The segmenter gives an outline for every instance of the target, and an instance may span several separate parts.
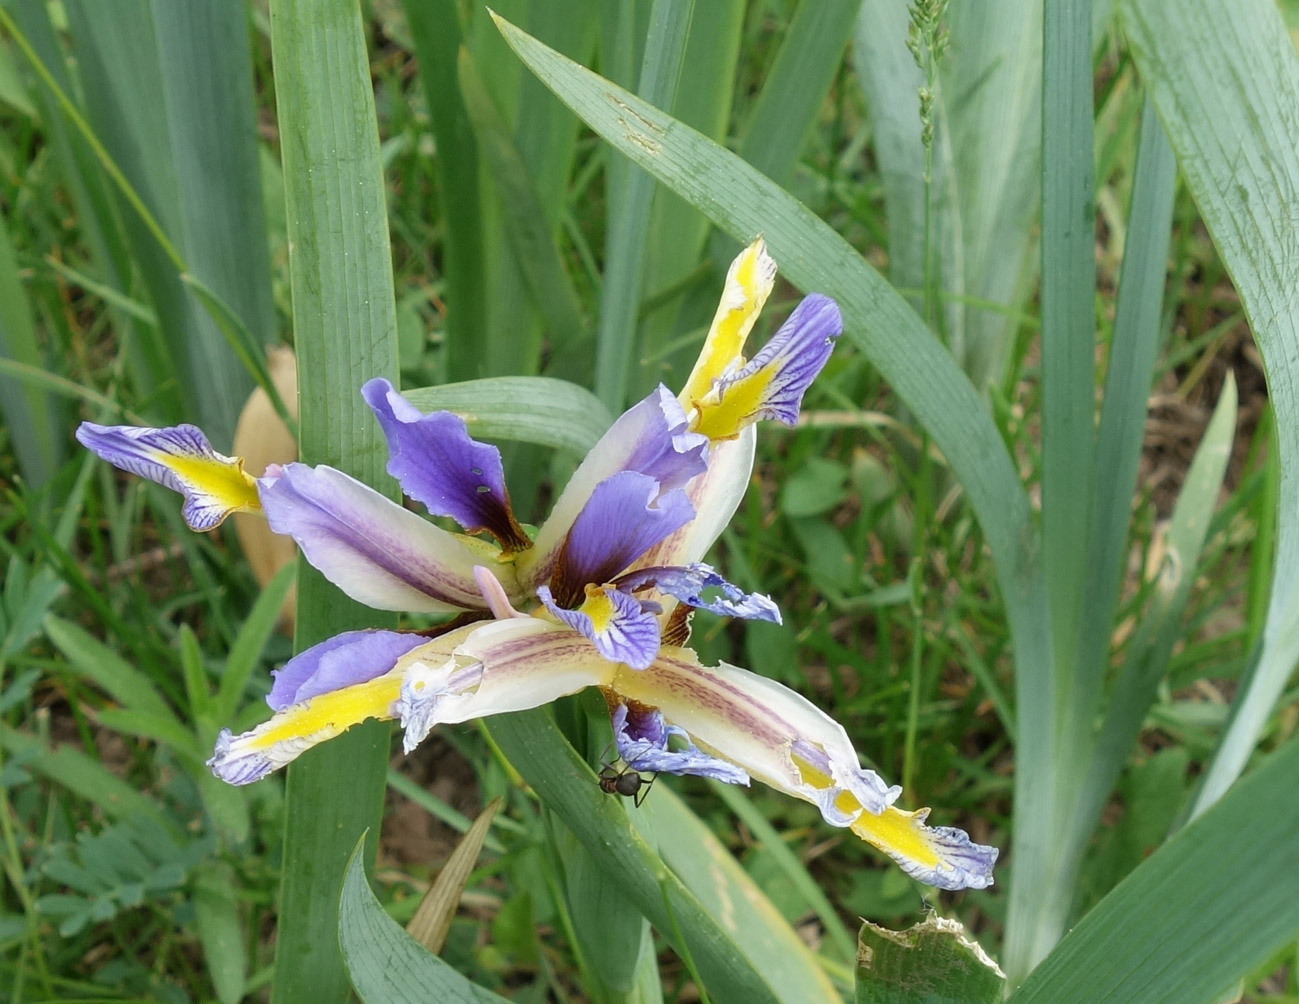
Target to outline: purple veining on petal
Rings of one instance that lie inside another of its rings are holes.
[[[629,594],[610,587],[598,587],[594,602],[609,605],[599,626],[588,612],[589,602],[579,609],[565,609],[556,604],[549,588],[542,584],[536,592],[546,608],[561,622],[589,639],[606,659],[640,669],[648,668],[657,654],[660,643],[660,633],[656,615],[661,609],[658,604],[639,600]]]
[[[273,531],[294,537],[308,561],[351,597],[374,608],[433,612],[483,608],[484,604],[472,568],[483,560],[462,541],[336,469],[293,463],[284,466],[280,477],[258,481],[263,508]]]
[[[276,769],[276,764],[263,753],[257,752],[240,755],[236,754],[232,755],[231,745],[234,737],[230,729],[222,729],[216,741],[213,755],[206,763],[212,770],[214,775],[227,783],[238,786],[252,783],[263,778]]]
[[[934,867],[926,867],[901,855],[891,855],[906,873],[917,880],[944,890],[984,889],[994,885],[993,869],[999,855],[999,848],[975,843],[965,831],[954,827],[925,827],[924,835],[939,855],[941,865]]]
[[[633,709],[626,704],[620,704],[612,710],[611,721],[615,743],[621,758],[631,770],[653,773],[666,773],[707,777],[727,783],[747,786],[751,783],[748,773],[736,765],[703,752],[697,748],[683,729],[666,724],[659,710],[638,705]],[[671,749],[668,741],[675,736],[681,741],[681,749]]]
[[[183,495],[185,500],[182,512],[187,524],[196,531],[207,531],[219,526],[231,512],[245,507],[239,500],[202,490],[178,476],[174,470],[158,459],[158,455],[175,457],[184,461],[204,461],[231,468],[226,484],[213,486],[239,489],[243,488],[240,462],[215,451],[203,432],[195,426],[187,424],[163,428],[101,425],[83,421],[74,434],[81,444],[115,467],[164,486]]]
[[[571,606],[580,598],[585,585],[607,583],[645,552],[692,519],[694,511],[683,491],[678,489],[660,493],[661,486],[654,478],[637,472],[623,471],[599,483],[569,530],[551,581],[560,605]]]
[[[648,586],[652,586],[690,606],[726,616],[763,620],[779,624],[781,619],[778,607],[769,597],[759,594],[747,594],[727,581],[710,566],[701,562],[685,566],[663,566],[639,569],[621,576],[613,583],[621,589],[632,591]],[[704,594],[713,590],[720,594],[706,599]]]
[[[530,542],[513,517],[498,448],[471,439],[464,419],[449,411],[424,413],[411,404],[384,379],[376,378],[362,386],[362,395],[380,423],[389,447],[388,473],[398,480],[405,494],[425,505],[431,514],[453,518],[469,532],[489,531],[510,551],[530,547]]]
[[[279,670],[273,673],[274,682],[266,701],[273,711],[277,711],[323,693],[366,682],[391,670],[398,660],[409,651],[429,641],[422,635],[379,630],[357,630],[343,633],[309,648],[293,657]]]
[[[827,362],[837,339],[842,332],[842,319],[835,300],[821,294],[810,294],[802,300],[777,332],[748,364],[734,373],[722,377],[715,384],[712,393],[724,400],[728,389],[765,369],[772,370],[757,409],[747,420],[773,419],[792,427],[796,422],[804,393]]]

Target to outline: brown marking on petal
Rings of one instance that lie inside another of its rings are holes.
[[[667,646],[680,647],[686,645],[690,636],[690,622],[693,609],[683,603],[678,603],[667,619],[661,630],[661,640],[663,645]]]

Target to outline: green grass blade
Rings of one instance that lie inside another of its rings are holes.
[[[61,423],[56,400],[49,392],[28,384],[20,384],[12,378],[0,377],[0,406],[21,474],[33,489],[39,492],[57,469],[63,458],[65,441],[60,432]],[[45,368],[46,363],[38,341],[27,295],[20,280],[14,247],[8,227],[0,219],[0,356],[32,368]]]
[[[189,301],[197,320],[194,341],[187,344],[192,376],[216,383],[213,391],[231,412],[230,429],[251,389],[255,372],[264,388],[273,388],[265,363],[264,346],[278,341],[272,299],[267,226],[264,218],[256,133],[256,112],[246,13],[238,4],[192,5],[151,0],[166,109],[168,136],[177,181],[179,244],[193,278],[227,307],[246,333],[245,359],[240,357],[238,338],[222,329],[222,321],[189,291]],[[224,436],[224,429],[209,429],[209,434]]]
[[[336,935],[353,985],[364,1004],[422,1004],[433,1000],[443,1004],[504,1004],[504,998],[470,982],[449,965],[423,947],[386,914],[370,887],[364,862],[369,857],[362,840],[358,840],[346,868],[337,915]]]
[[[1214,508],[1222,487],[1236,427],[1237,395],[1234,378],[1229,374],[1217,406],[1187,474],[1169,523],[1164,560],[1152,599],[1144,611],[1109,704],[1082,792],[1073,813],[1070,858],[1080,857],[1093,828],[1139,732],[1174,647],[1183,634],[1183,618]]]
[[[122,213],[129,244],[153,302],[190,418],[195,416],[219,448],[228,448],[238,411],[251,389],[252,382],[215,323],[179,282],[190,242],[223,241],[213,226],[228,225],[252,211],[258,218],[246,231],[264,236],[259,199],[234,186],[241,176],[215,172],[204,178],[205,157],[219,144],[240,145],[241,129],[253,151],[251,79],[245,85],[246,102],[236,110],[224,101],[211,108],[202,107],[203,94],[226,88],[238,93],[237,80],[199,75],[227,73],[226,56],[199,60],[163,50],[153,0],[137,0],[109,7],[83,0],[66,5],[87,104],[87,117],[126,186],[145,209],[145,216],[127,209]],[[234,36],[248,61],[242,11],[223,6],[221,17],[235,26],[221,30],[222,37]],[[173,112],[169,87],[178,74],[195,74],[185,89],[190,99]],[[252,273],[236,274],[222,289],[259,281]],[[203,122],[178,135],[175,127],[186,124],[173,116],[199,117]],[[227,47],[199,37],[185,47],[211,45],[211,51],[223,51]],[[206,154],[193,147],[198,130],[209,136]],[[171,46],[184,44],[180,34],[172,31]],[[235,248],[233,256],[255,253],[249,249]],[[269,275],[261,279],[269,296]],[[208,216],[205,205],[216,207]]]
[[[445,324],[448,380],[463,380],[482,375],[483,367],[476,350],[486,335],[488,284],[483,245],[482,197],[479,186],[478,152],[474,134],[459,88],[456,59],[463,39],[455,0],[404,0],[436,145],[436,167],[440,206],[445,226],[443,258],[447,288]]]
[[[984,0],[978,3],[953,3],[948,9],[947,19],[954,43],[939,70],[952,150],[951,169],[961,230],[962,294],[987,304],[1004,305],[1011,313],[971,303],[964,312],[963,341],[952,348],[977,389],[1004,379],[1017,322],[1013,314],[1032,290],[1031,225],[1038,209],[1040,186],[1041,85],[1043,4],[1035,0]]]
[[[153,821],[170,827],[169,819],[154,802],[93,758],[68,744],[52,748],[39,739],[0,722],[0,746],[11,756],[21,761],[25,768],[99,807],[111,819],[124,819],[134,815],[143,815]]]
[[[569,371],[581,368],[576,356],[591,354],[590,334],[575,290],[562,260],[553,232],[528,168],[475,69],[467,50],[460,50],[459,87],[485,161],[491,171],[502,205],[502,224],[529,293],[553,341],[565,346]]]
[[[736,786],[714,783],[711,788],[753,835],[755,842],[774,858],[791,883],[815,912],[823,927],[827,940],[843,962],[851,961],[856,955],[855,941],[838,915],[829,899],[793,849],[781,837],[776,828],[750,799],[748,793]]]
[[[746,956],[758,964],[782,999],[794,1004],[807,999],[828,1004],[839,1001],[839,995],[817,959],[785,920],[742,864],[730,853],[707,824],[694,813],[674,791],[654,792],[654,831],[661,857],[683,883],[706,903],[745,903],[744,922],[734,924],[729,932]],[[737,801],[747,799],[743,792],[720,785],[711,785],[715,791],[730,791],[738,796]]]
[[[625,176],[625,183],[611,188],[604,275],[597,335],[596,394],[611,411],[620,411],[627,395],[634,347],[637,343],[636,330],[647,241],[647,224],[654,192],[653,176],[633,168]],[[638,91],[645,102],[659,108],[670,108],[675,95],[695,0],[655,0]]]
[[[1299,266],[1292,208],[1299,203],[1299,158],[1295,154],[1292,111],[1299,103],[1299,60],[1277,9],[1269,0],[1211,0],[1188,6],[1168,0],[1125,0],[1120,9],[1133,53],[1205,223],[1237,289],[1263,360],[1276,424],[1277,459],[1281,472],[1276,555],[1268,614],[1256,670],[1236,700],[1228,727],[1196,797],[1195,811],[1201,811],[1220,797],[1244,766],[1299,656],[1299,466],[1299,362],[1292,349],[1299,340]]]
[[[152,715],[171,722],[176,721],[176,715],[146,675],[129,664],[108,647],[74,623],[51,615],[44,620],[44,630],[51,643],[65,656],[76,673],[101,688],[123,707],[132,711]]]
[[[675,387],[684,381],[698,348],[697,340],[682,346],[681,335],[705,328],[716,309],[716,290],[720,288],[725,266],[738,250],[728,238],[713,235],[720,247],[707,249],[713,266],[701,275],[714,277],[715,282],[700,282],[696,268],[708,242],[710,223],[696,208],[660,189],[655,195],[647,229],[637,356],[629,395],[636,400],[659,382]],[[727,142],[745,11],[743,0],[712,0],[695,6],[675,97],[670,110],[673,116],[717,142]]]
[[[1052,881],[1063,872],[1049,850],[1057,845],[1066,809],[1077,786],[1081,753],[1090,742],[1091,710],[1077,704],[1081,687],[1074,663],[1077,646],[1078,616],[1088,544],[1094,457],[1094,394],[1095,296],[1092,85],[1089,4],[1076,0],[1047,0],[1044,25],[1042,132],[1042,244],[1041,248],[1042,556],[1052,636],[1056,707],[1019,707],[1019,721],[1045,713],[1053,714],[1057,733],[1051,763],[1029,766],[1032,782],[1056,803],[1051,814],[1016,820],[1017,848],[1029,842],[1043,846],[1041,874],[1017,865],[1016,884],[1033,886],[1033,896],[1013,896],[1008,916],[1004,959],[1010,980],[1018,981],[1046,954],[1061,934],[1073,891]]]
[[[472,435],[492,439],[503,439],[544,445],[582,455],[596,442],[613,421],[609,412],[590,391],[568,382],[546,377],[495,377],[402,392],[417,407],[424,411],[450,410],[465,418]]]
[[[1299,742],[1293,741],[1232,789],[1220,802],[1149,857],[1074,928],[1010,999],[1011,1004],[1093,1004],[1102,1000],[1129,1004],[1211,1004],[1238,980],[1299,935],[1299,870],[1289,866],[1299,854]]]
[[[1025,821],[1043,819],[1049,811],[1049,782],[1039,775],[1051,764],[1053,689],[1042,577],[1029,503],[999,435],[973,386],[904,300],[834,231],[751,166],[609,82],[555,54],[509,24],[500,27],[525,62],[600,135],[656,175],[673,191],[705,212],[719,227],[743,241],[762,231],[785,276],[798,287],[834,295],[843,311],[846,337],[859,346],[934,439],[962,483],[981,524],[994,559],[1014,639],[1019,719],[1018,769],[1016,776],[1016,870],[1030,876],[1049,874],[1055,849]],[[1011,895],[1033,899],[1033,883],[1015,878]]]
[[[888,232],[889,276],[896,287],[918,291],[911,301],[919,310],[925,283],[925,162],[918,90],[926,80],[906,44],[910,20],[907,6],[890,0],[863,0],[854,33],[854,68],[867,102],[872,129],[872,140],[883,193]]]
[[[274,575],[262,590],[230,647],[214,701],[213,717],[221,723],[232,721],[245,687],[276,624],[281,606],[295,578],[295,572],[291,562]]]
[[[1070,713],[1061,717],[1067,736],[1060,751],[1067,756],[1080,746],[1072,722],[1090,723],[1089,709],[1075,705],[1079,687],[1067,688],[1068,681],[1076,678],[1073,665],[1084,561],[1087,553],[1094,456],[1094,396],[1095,296],[1092,86],[1089,1],[1047,0],[1045,7],[1043,64],[1041,301],[1042,305],[1042,546],[1061,700]]]
[[[274,0],[271,6],[272,39],[286,196],[295,341],[297,347],[302,461],[334,466],[371,485],[392,485],[383,475],[384,451],[380,431],[358,393],[361,382],[373,376],[397,378],[396,319],[389,238],[374,101],[360,10],[353,0]],[[337,897],[348,856],[365,830],[375,831],[380,821],[390,735],[388,724],[367,723],[308,753],[288,769],[284,873],[272,1000],[278,1004],[342,1002],[350,993],[337,945]],[[299,651],[347,628],[394,625],[395,619],[352,602],[307,565],[299,563],[297,645]]]
[[[1176,170],[1174,157],[1152,105],[1147,101],[1142,113],[1129,218],[1097,440],[1096,470],[1106,474],[1095,485],[1088,560],[1078,634],[1080,675],[1088,675],[1091,683],[1081,706],[1093,707],[1107,651],[1121,577],[1147,413],[1147,403],[1162,333],[1160,318],[1173,213]]]
[[[803,0],[786,29],[776,58],[744,125],[739,148],[739,155],[778,184],[787,184],[837,73],[862,0]]]
[[[593,771],[561,735],[544,710],[497,715],[483,723],[506,756],[547,805],[576,836],[608,874],[620,881],[625,894],[682,956],[687,951],[701,971],[709,995],[721,1004],[774,1004],[797,1004],[824,998],[804,985],[793,995],[780,992],[774,976],[783,963],[777,952],[751,956],[733,929],[739,918],[727,921],[717,908],[717,900],[705,894],[705,898],[668,868],[631,823],[621,799],[611,798],[601,791]],[[652,811],[648,801],[639,811]]]

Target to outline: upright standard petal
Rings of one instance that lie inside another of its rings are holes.
[[[658,651],[660,643],[660,630],[657,616],[662,610],[657,603],[642,601],[612,586],[587,585],[585,601],[577,609],[564,609],[554,602],[550,589],[545,585],[538,587],[538,595],[549,612],[558,620],[590,640],[603,657],[615,663],[624,663],[636,669],[643,669],[652,662]]]
[[[683,489],[696,514],[695,518],[644,554],[633,564],[633,568],[688,565],[702,559],[732,519],[748,487],[752,471],[756,439],[756,429],[750,425],[736,439],[714,443],[710,446],[708,469],[691,480]]]
[[[378,378],[365,383],[361,393],[379,421],[389,448],[388,473],[398,480],[405,494],[425,505],[431,514],[453,518],[469,532],[489,531],[510,553],[528,548],[531,542],[512,514],[499,449],[470,438],[464,419],[450,411],[423,413],[398,393],[386,379]]]
[[[660,711],[635,704],[622,703],[612,691],[606,691],[606,697],[612,702],[611,721],[614,741],[620,757],[631,770],[646,772],[701,776],[728,783],[749,786],[750,776],[740,767],[699,750],[683,729],[665,723]],[[672,739],[678,740],[675,748],[670,745]]]
[[[733,261],[728,271],[722,297],[700,355],[680,396],[683,407],[689,410],[727,370],[734,368],[740,360],[745,342],[774,285],[776,265],[767,253],[764,241],[759,236]]]
[[[731,373],[721,375],[707,392],[694,401],[699,416],[692,427],[714,440],[731,438],[748,424],[765,419],[773,419],[792,426],[796,422],[803,395],[829,358],[835,341],[842,332],[842,321],[837,304],[830,297],[812,293],[803,299],[779,330],[747,365]]]
[[[960,830],[924,827],[927,810],[910,814],[891,808],[901,789],[887,786],[874,772],[861,767],[856,753],[842,728],[810,702],[776,682],[732,666],[702,667],[690,650],[665,647],[646,671],[619,670],[610,689],[624,702],[633,701],[661,712],[665,721],[682,728],[701,749],[734,764],[773,787],[817,805],[830,825],[848,827],[901,863],[908,873],[942,888],[984,887],[991,884],[996,849],[975,844]]]
[[[605,686],[617,667],[601,656],[586,639],[566,627],[534,618],[514,618],[480,625],[470,635],[451,644],[439,644],[443,639],[408,654],[400,664],[404,679],[393,711],[405,729],[404,746],[407,753],[422,741],[434,726],[502,713],[530,709],[591,686]]]
[[[244,472],[242,459],[227,457],[215,451],[201,430],[188,424],[165,428],[105,426],[83,421],[76,432],[77,440],[101,458],[121,469],[165,486],[184,495],[183,517],[193,530],[206,531],[217,528],[230,513],[259,509],[256,481]]]
[[[559,606],[572,607],[582,600],[587,585],[606,583],[646,552],[690,521],[695,513],[682,489],[662,492],[660,483],[650,476],[625,470],[608,478],[597,486],[570,529],[554,567],[550,583]]]
[[[351,598],[377,609],[428,612],[443,612],[484,608],[484,601],[474,576],[474,565],[494,566],[508,592],[514,584],[508,565],[497,564],[495,547],[444,531],[338,470],[295,463],[284,467],[279,477],[264,477],[259,483],[262,503],[272,530],[295,538],[308,561]]]
[[[597,486],[613,475],[629,470],[653,478],[664,492],[680,487],[699,477],[708,469],[708,438],[689,431],[687,419],[675,397],[662,385],[619,417],[582,462],[562,492],[548,518],[538,532],[534,548],[519,554],[516,561],[521,586],[528,591],[549,579],[560,549]]]

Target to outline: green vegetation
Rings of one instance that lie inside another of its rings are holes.
[[[0,1000],[185,1002],[395,1000],[608,1002],[910,1001],[858,964],[858,920],[901,931],[936,913],[958,921],[1004,969],[1015,1001],[1299,1001],[1299,696],[1290,677],[1299,654],[1299,382],[1296,377],[1299,56],[1274,0],[1045,0],[639,0],[501,0],[494,19],[479,0],[257,0],[244,4],[9,0],[0,9],[0,914]],[[791,686],[831,713],[905,801],[1003,851],[992,890],[947,894],[920,886],[811,806],[768,791],[663,776],[640,809],[599,790],[598,697],[447,728],[394,759],[388,724],[367,723],[248,788],[227,787],[204,767],[219,728],[261,722],[271,673],[297,650],[346,628],[397,623],[350,601],[304,563],[296,577],[296,637],[278,623],[293,571],[259,584],[233,530],[189,533],[174,494],[114,472],[71,439],[76,423],[201,424],[224,453],[254,386],[293,424],[304,461],[337,465],[394,497],[378,428],[356,391],[367,377],[398,379],[418,407],[463,412],[474,435],[501,443],[518,513],[535,522],[610,418],[659,382],[679,388],[702,341],[732,255],[761,232],[781,269],[759,343],[806,291],[835,297],[846,328],[795,429],[766,431],[746,499],[711,557],[733,583],[777,599],[784,625],[695,616],[693,647]],[[925,925],[923,953],[871,930],[883,973],[922,959],[938,995],[997,994],[1002,981]],[[401,931],[477,814],[497,798],[501,808],[473,832],[458,908],[435,958]],[[300,405],[274,388],[267,346],[295,347]],[[942,983],[933,957],[961,969],[960,983]]]

